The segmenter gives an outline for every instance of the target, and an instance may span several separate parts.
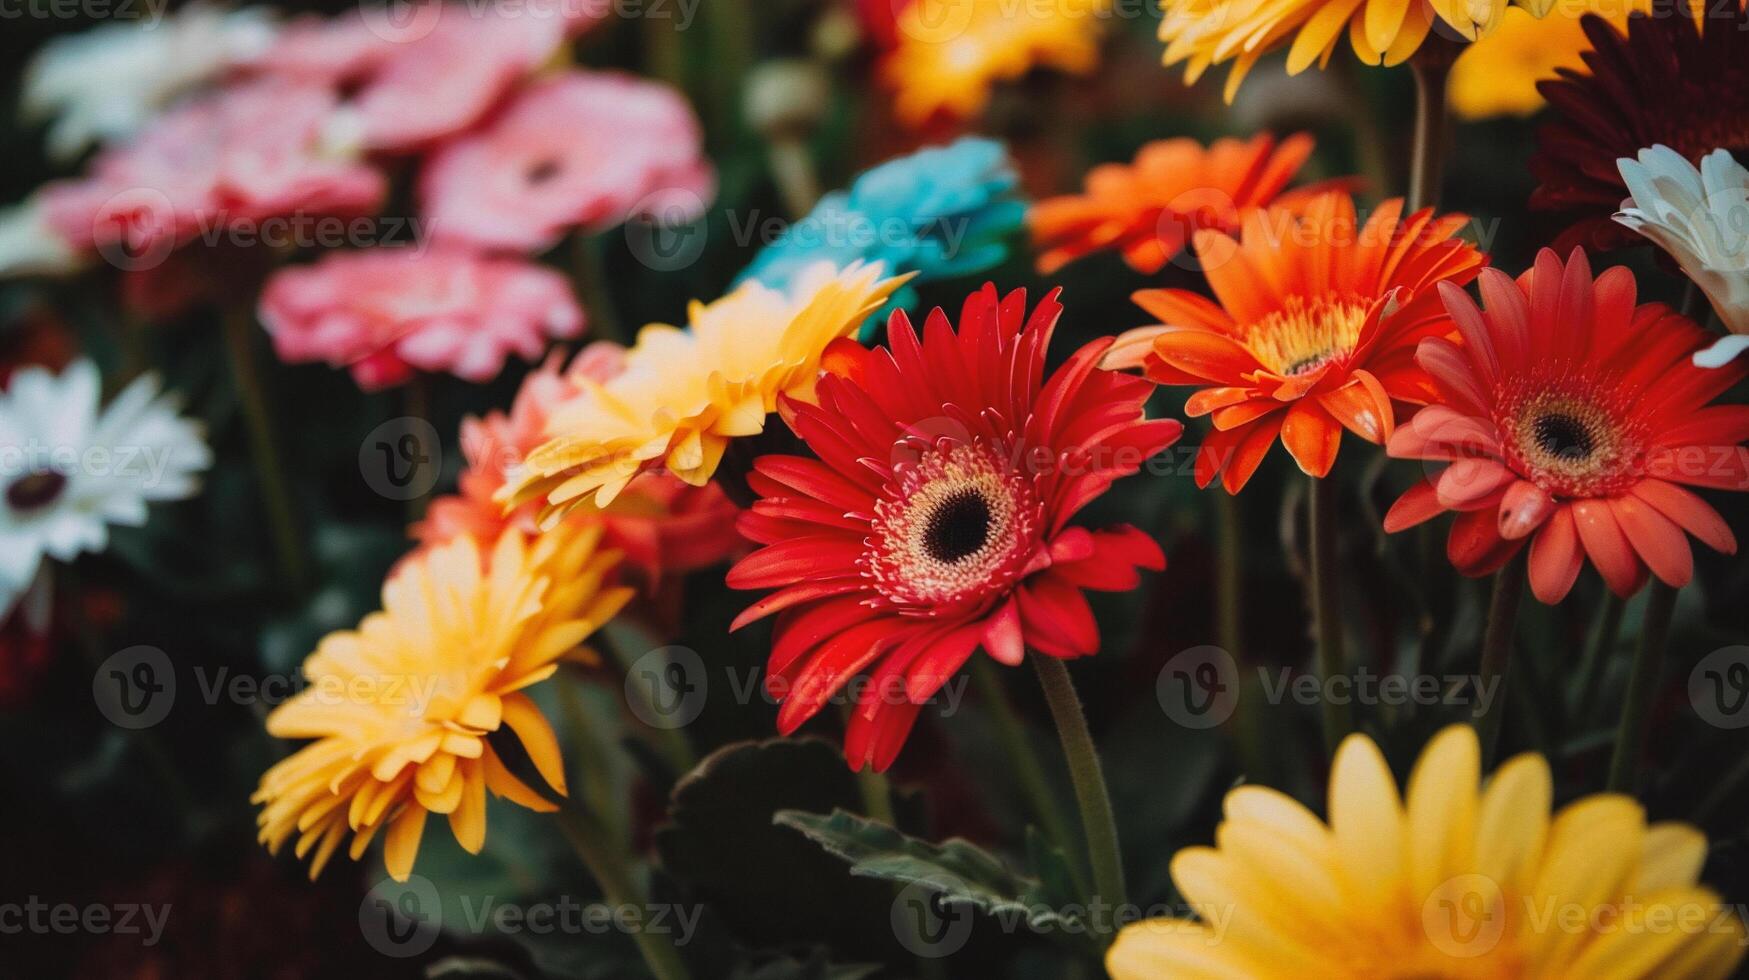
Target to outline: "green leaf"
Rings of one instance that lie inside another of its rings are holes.
[[[995,916],[1023,918],[1027,925],[1037,931],[1056,931],[1059,926],[1076,935],[1083,931],[1075,919],[1063,913],[1039,880],[1014,872],[999,859],[964,839],[954,838],[937,845],[910,837],[888,826],[839,809],[827,816],[790,809],[774,815],[774,823],[799,831],[831,853],[850,863],[850,874],[935,888],[946,905],[964,904]]]

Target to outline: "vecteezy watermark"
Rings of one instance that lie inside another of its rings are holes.
[[[1702,901],[1656,901],[1633,895],[1592,903],[1565,900],[1553,895],[1509,894],[1495,879],[1483,874],[1467,873],[1444,880],[1428,893],[1421,910],[1422,929],[1430,944],[1451,959],[1473,959],[1490,953],[1509,935],[1522,942],[1529,937],[1556,935],[1603,937],[1615,935],[1658,936],[1732,935],[1739,946],[1749,946],[1742,927],[1747,915],[1745,906]]]
[[[775,706],[788,697],[794,685],[790,678],[756,669],[722,665],[724,684],[713,686],[710,672],[700,654],[684,646],[666,646],[649,651],[633,661],[627,670],[624,688],[629,709],[641,722],[658,729],[676,729],[694,722],[703,711],[712,690],[731,698],[734,704],[744,706],[759,700]],[[896,706],[913,703],[904,676],[880,681],[861,675],[848,679],[826,702],[837,705],[856,705],[875,700]],[[958,712],[970,683],[969,676],[959,673],[941,678],[940,687],[922,704],[938,706],[942,717],[949,717]]]
[[[192,687],[180,681],[171,658],[159,648],[141,645],[118,651],[99,665],[92,678],[92,696],[101,714],[116,726],[136,731],[162,723],[179,701],[193,697],[208,708],[219,704],[276,706],[296,698],[318,705],[371,704],[414,719],[422,718],[438,694],[443,678],[438,673],[323,675],[312,679],[301,673],[260,675],[236,672],[226,665],[213,669],[199,664],[187,669],[194,681]]]
[[[541,902],[510,902],[493,895],[454,894],[447,908],[438,887],[429,879],[415,873],[405,882],[381,881],[360,902],[358,918],[361,933],[370,946],[387,957],[402,958],[417,956],[429,950],[443,931],[472,937],[545,936],[589,936],[615,933],[665,935],[674,946],[684,946],[696,936],[704,906],[673,903],[610,903],[583,901],[567,894]]]
[[[912,954],[927,959],[947,958],[963,949],[979,928],[1007,934],[1055,932],[1067,935],[1104,935],[1141,920],[1162,920],[1178,924],[1213,946],[1224,939],[1236,906],[1210,903],[1111,904],[1095,900],[1058,906],[1014,901],[981,911],[955,895],[977,894],[979,890],[947,874],[937,873],[910,882],[897,892],[888,917],[896,939]]]
[[[163,20],[169,0],[0,0],[0,21],[13,20],[68,20],[139,21],[147,28],[154,28]]]
[[[139,936],[141,947],[155,947],[159,942],[172,908],[171,904],[125,903],[51,903],[31,894],[24,902],[0,902],[0,935],[96,935]]]
[[[434,426],[424,418],[405,416],[385,421],[374,428],[361,443],[358,456],[360,473],[373,491],[388,499],[404,501],[424,497],[436,484],[442,471],[442,443]]]
[[[18,480],[44,474],[57,474],[63,477],[89,477],[109,481],[123,481],[146,490],[161,486],[177,449],[168,445],[127,445],[94,444],[79,446],[45,444],[33,437],[23,443],[0,446],[0,485],[9,485]]]
[[[131,730],[145,729],[160,723],[168,716],[176,700],[176,684],[173,666],[165,652],[152,646],[139,645],[122,650],[110,656],[99,665],[92,678],[93,698],[101,714],[115,726]]]
[[[1469,706],[1473,718],[1486,714],[1499,691],[1500,677],[1485,678],[1478,674],[1415,674],[1379,673],[1365,667],[1324,677],[1283,667],[1256,666],[1257,692],[1267,704],[1405,706]],[[1200,646],[1184,650],[1167,661],[1156,678],[1156,697],[1163,711],[1178,724],[1195,730],[1222,725],[1235,710],[1244,691],[1240,669],[1229,653],[1217,646]]]
[[[1749,726],[1749,645],[1736,645],[1715,650],[1696,664],[1689,677],[1688,690],[1691,703],[1697,715],[1713,726],[1724,729],[1737,729]]]

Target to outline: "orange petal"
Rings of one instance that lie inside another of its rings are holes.
[[[1304,473],[1320,478],[1327,476],[1333,466],[1340,446],[1341,428],[1327,411],[1314,401],[1302,400],[1293,404],[1288,410],[1281,429],[1282,442]]]

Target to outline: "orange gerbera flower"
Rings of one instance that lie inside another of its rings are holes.
[[[1131,267],[1143,273],[1155,273],[1183,249],[1194,232],[1205,228],[1235,233],[1248,212],[1305,194],[1309,188],[1281,198],[1282,191],[1311,154],[1315,141],[1303,132],[1278,143],[1271,134],[1259,134],[1248,140],[1220,139],[1206,147],[1189,138],[1153,141],[1140,149],[1132,164],[1110,163],[1093,168],[1085,178],[1083,193],[1040,200],[1027,215],[1039,253],[1037,268],[1045,275],[1091,252],[1117,248]]]
[[[1433,396],[1430,381],[1412,356],[1419,341],[1454,329],[1432,287],[1437,282],[1469,283],[1486,263],[1486,255],[1454,235],[1469,219],[1460,213],[1436,217],[1430,208],[1400,220],[1402,201],[1386,200],[1362,227],[1349,194],[1333,191],[1312,197],[1301,206],[1269,208],[1246,217],[1239,240],[1217,231],[1197,231],[1193,244],[1218,303],[1186,290],[1144,290],[1133,299],[1163,322],[1124,334],[1104,361],[1107,367],[1142,366],[1159,383],[1201,386],[1187,401],[1187,415],[1211,415],[1215,429],[1199,449],[1194,472],[1199,485],[1206,487],[1218,473],[1230,494],[1244,486],[1278,436],[1303,471],[1317,478],[1327,475],[1336,459],[1343,427],[1373,444],[1388,439],[1394,428],[1393,400],[1423,403]]]

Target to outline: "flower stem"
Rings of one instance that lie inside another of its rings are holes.
[[[232,306],[224,312],[223,327],[231,370],[239,402],[248,425],[251,453],[268,518],[284,585],[295,593],[301,593],[305,584],[308,564],[297,522],[265,392],[256,364],[254,345],[255,321],[253,313],[247,306]]]
[[[1415,81],[1416,96],[1411,165],[1405,210],[1411,213],[1422,208],[1436,206],[1439,200],[1443,173],[1448,107],[1447,85],[1451,69],[1452,57],[1430,39],[1427,49],[1410,59],[1410,67]]]
[[[575,801],[565,800],[556,814],[561,830],[602,888],[606,901],[614,907],[631,907],[649,911],[648,902],[636,887],[623,857],[624,845],[613,839],[606,826]],[[637,928],[631,934],[652,974],[659,980],[685,980],[689,973],[675,946],[649,929]]]
[[[1237,496],[1225,493],[1216,493],[1217,519],[1217,598],[1217,634],[1221,645],[1235,661],[1243,662],[1243,635],[1240,612],[1240,598],[1243,587],[1242,549],[1243,545],[1241,513]]]
[[[1677,589],[1655,579],[1652,584],[1644,614],[1641,636],[1625,695],[1609,772],[1608,789],[1615,792],[1632,792],[1638,761],[1644,745],[1648,720],[1656,692],[1669,630],[1677,596]]]
[[[1580,682],[1571,713],[1572,717],[1581,721],[1590,717],[1596,700],[1597,690],[1604,672],[1604,664],[1617,642],[1625,608],[1625,602],[1612,592],[1605,592],[1605,600],[1578,675]]]
[[[1508,675],[1518,612],[1527,576],[1527,558],[1522,550],[1496,573],[1486,626],[1478,676],[1478,687],[1483,693],[1495,688],[1489,700],[1489,709],[1477,720],[1484,769],[1488,768],[1495,755],[1505,711],[1498,688],[1503,686]]]
[[[1074,840],[1069,819],[1051,788],[1037,757],[1027,739],[1024,726],[1008,697],[999,674],[988,657],[976,655],[973,659],[974,682],[983,690],[985,701],[1013,772],[1037,820],[1051,840],[1068,852]]]
[[[1309,506],[1312,599],[1318,671],[1326,684],[1346,668],[1346,655],[1341,619],[1338,543],[1336,533],[1336,484],[1332,479],[1311,477],[1310,481]],[[1333,756],[1341,740],[1352,728],[1345,706],[1326,696],[1323,700],[1323,731],[1327,751]]]
[[[1128,902],[1114,815],[1109,794],[1085,714],[1063,661],[1058,658],[1034,652],[1031,659],[1058,730],[1080,810],[1094,879],[1094,894],[1090,896],[1089,911],[1093,928],[1106,944],[1115,930],[1115,917],[1100,916],[1098,909],[1114,912]]]
[[[629,336],[618,314],[606,259],[604,236],[580,231],[574,233],[572,264],[573,281],[588,318],[590,334],[596,338],[629,345],[635,338]]]
[[[431,377],[423,372],[415,372],[403,387],[403,414],[412,420],[431,422]],[[428,509],[432,490],[428,486],[424,491],[408,499],[406,503],[409,524],[417,523],[424,518]]]

